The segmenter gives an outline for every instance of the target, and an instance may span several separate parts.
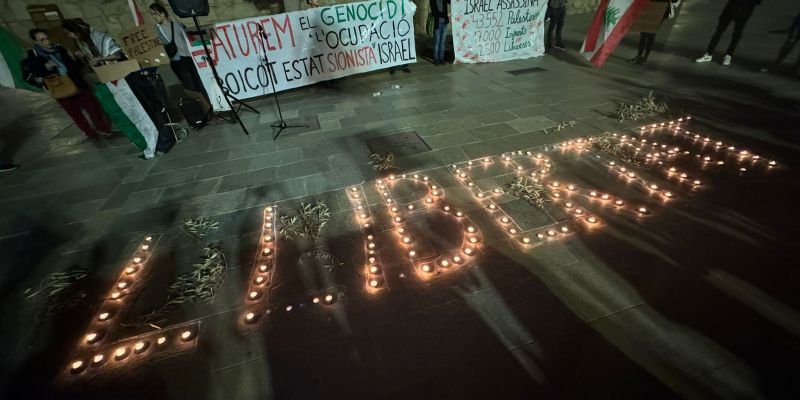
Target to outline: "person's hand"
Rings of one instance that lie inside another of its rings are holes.
[[[56,69],[57,67],[57,66],[54,62],[50,61],[48,61],[45,63],[45,67],[48,69]]]

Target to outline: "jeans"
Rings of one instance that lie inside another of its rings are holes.
[[[99,103],[92,93],[90,89],[85,89],[78,95],[57,100],[63,109],[68,113],[75,123],[84,133],[90,139],[94,139],[98,137],[98,131],[108,133],[110,130],[108,121]],[[94,127],[87,121],[83,113],[84,109],[88,113]]]
[[[447,26],[449,22],[447,18],[442,18],[440,17],[436,19],[436,25],[434,33],[434,52],[433,57],[435,61],[440,61],[444,58],[445,42],[446,37],[447,33]]]
[[[753,12],[755,5],[739,5],[737,2],[729,1],[723,10],[719,18],[718,24],[709,44],[706,52],[712,55],[721,37],[732,21],[734,24],[734,31],[728,48],[726,52],[727,55],[733,55],[744,30],[746,24]]]
[[[566,7],[552,8],[554,7],[548,7],[548,12],[550,16],[550,21],[548,26],[545,47],[548,49],[552,47],[552,39],[554,28],[556,35],[556,45],[563,48],[562,37],[562,29],[564,25],[566,12]]]

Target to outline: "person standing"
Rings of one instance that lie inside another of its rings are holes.
[[[727,66],[731,64],[733,55],[744,30],[746,24],[753,12],[756,6],[760,4],[762,0],[728,0],[728,1],[719,17],[718,24],[715,31],[703,56],[695,60],[696,63],[703,63],[712,61],[714,51],[722,35],[727,29],[732,21],[734,24],[734,29],[729,46],[723,58],[722,65]]]
[[[776,59],[771,68],[763,68],[761,72],[768,72],[775,71],[784,60],[791,52],[800,39],[800,14],[794,17],[793,22],[789,29],[786,40],[784,42],[779,51]],[[800,69],[800,55],[792,68],[792,72],[798,72]]]
[[[72,57],[66,49],[52,41],[49,34],[46,30],[37,28],[29,31],[29,36],[35,43],[33,48],[28,51],[27,58],[22,62],[24,74],[30,75],[25,77],[28,82],[40,86],[47,86],[46,80],[58,76],[65,77],[72,81],[78,90],[77,94],[67,97],[55,99],[83,132],[90,141],[97,141],[101,135],[105,136],[110,135],[109,123],[90,86],[80,73],[84,64]],[[84,110],[88,114],[92,122],[91,124],[85,119]]]
[[[170,58],[170,67],[176,75],[185,89],[195,91],[201,93],[207,100],[208,98],[198,72],[192,59],[190,50],[188,46],[188,39],[185,30],[185,26],[181,23],[172,21],[165,7],[159,3],[154,3],[149,6],[150,14],[156,23],[156,32],[167,53]]]
[[[160,77],[152,67],[129,73],[124,79],[96,86],[96,93],[108,101],[101,101],[109,114],[136,146],[143,150],[145,159],[152,159],[157,152],[167,153],[176,142],[175,136],[165,126],[163,116],[166,90]],[[69,37],[75,39],[80,49],[80,54],[90,65],[99,66],[109,62],[124,61],[126,58],[122,50],[110,36],[93,28],[80,19],[68,19],[61,24]]]
[[[549,0],[547,7],[547,13],[550,18],[550,20],[547,31],[545,45],[545,51],[549,51],[552,47],[553,33],[555,29],[556,43],[555,48],[563,50],[566,49],[562,41],[562,30],[564,25],[566,12],[566,0]]]
[[[640,38],[637,56],[634,58],[627,61],[630,63],[634,63],[640,65],[645,65],[654,44],[657,31],[666,19],[674,17],[675,7],[679,0],[651,0],[652,3],[669,3],[666,8],[662,17],[661,22],[658,27],[656,27],[654,32],[640,32]]]
[[[448,5],[451,0],[430,0],[430,4],[431,12],[434,18],[434,44],[433,55],[434,65],[440,65],[444,63],[445,42],[447,34],[447,28],[449,21]]]

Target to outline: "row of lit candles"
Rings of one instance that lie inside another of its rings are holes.
[[[654,134],[662,128],[671,128],[674,136],[678,136],[681,131],[684,134],[679,136],[690,138],[694,144],[699,144],[703,148],[713,142],[715,151],[724,150],[730,155],[736,157],[740,163],[747,159],[754,163],[760,162],[761,156],[745,149],[737,149],[737,147],[712,138],[708,136],[703,136],[684,129],[677,125],[673,126],[675,121],[670,121],[673,123],[664,123],[645,125],[640,127],[640,133],[643,134],[649,133]],[[769,169],[778,165],[777,160],[770,160],[766,163]],[[699,155],[705,163],[713,161],[710,156]],[[746,168],[742,167],[739,171],[746,171]],[[687,116],[687,120],[692,118]],[[717,161],[718,164],[722,161]]]
[[[445,254],[437,255],[434,260],[428,260],[420,259],[413,245],[415,241],[408,229],[401,214],[414,211],[418,207],[412,202],[404,206],[398,205],[385,181],[380,179],[376,183],[378,193],[382,196],[389,210],[400,244],[406,247],[406,253],[417,270],[422,272],[421,276],[426,277],[430,274],[437,272],[438,268],[446,268],[463,264],[475,256],[480,245],[480,236],[478,231],[468,220],[464,221],[465,214],[461,211],[453,208],[444,201],[444,192],[437,183],[426,176],[421,176],[417,174],[403,174],[398,177],[393,175],[388,178],[389,183],[394,183],[400,180],[409,180],[416,183],[420,183],[426,186],[427,192],[419,201],[426,207],[434,206],[457,219],[464,228],[462,244],[460,248]],[[367,258],[371,263],[375,258]]]
[[[277,261],[277,240],[276,236],[277,206],[271,205],[264,208],[263,222],[258,251],[251,273],[251,277],[248,284],[247,305],[244,313],[243,318],[246,323],[252,323],[258,320],[260,307],[253,304],[261,304],[268,301],[269,286],[274,272]]]
[[[374,293],[384,288],[380,283],[385,281],[385,275],[377,259],[377,245],[372,234],[371,224],[372,216],[369,207],[364,206],[364,201],[365,196],[360,186],[351,186],[347,192],[348,196],[355,213],[360,221],[361,229],[364,242],[364,249],[365,259],[370,260],[364,267],[365,286],[368,292]]]
[[[107,350],[101,351],[92,356],[91,360],[85,359],[74,359],[70,364],[69,369],[71,373],[78,374],[86,371],[88,367],[97,367],[105,365],[110,360],[120,362],[126,360],[130,355],[145,356],[149,353],[151,348],[153,348],[152,352],[161,351],[168,343],[168,334],[160,334],[154,333],[145,338],[130,342],[131,343],[116,346],[111,353],[106,353]],[[176,339],[180,341],[174,345],[180,346],[180,342],[189,342],[196,337],[196,329],[183,329]],[[152,344],[150,337],[154,338],[155,348]]]

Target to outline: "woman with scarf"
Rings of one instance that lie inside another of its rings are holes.
[[[166,90],[160,77],[153,68],[131,72],[124,79],[95,86],[95,93],[112,120],[127,137],[144,153],[143,158],[152,159],[155,155],[168,152],[175,143],[175,136],[168,131],[164,123],[163,113],[166,107]],[[88,64],[95,66],[126,59],[122,50],[110,36],[93,28],[80,19],[72,19],[63,21],[62,26],[69,37],[77,41],[80,52],[76,54],[85,59]]]
[[[109,124],[100,105],[94,96],[91,87],[81,75],[82,63],[71,56],[66,49],[52,41],[47,31],[43,29],[32,29],[28,34],[35,43],[34,47],[28,51],[28,57],[23,61],[24,69],[29,76],[25,79],[40,86],[45,85],[45,78],[56,76],[68,77],[78,89],[78,93],[69,97],[55,99],[90,140],[95,142],[102,135],[109,135]],[[93,124],[90,124],[84,116],[83,111],[87,112]]]

